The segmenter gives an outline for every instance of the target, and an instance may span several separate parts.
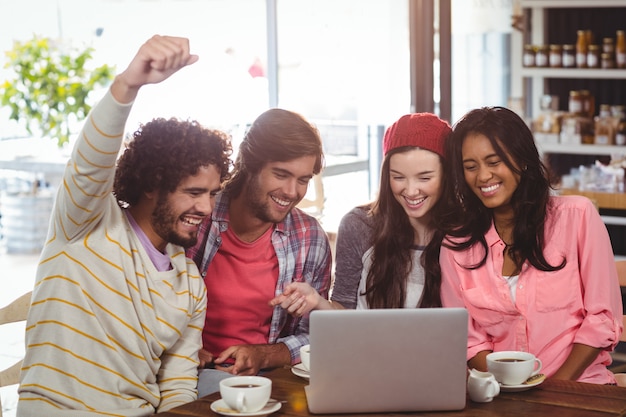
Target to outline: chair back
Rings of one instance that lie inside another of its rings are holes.
[[[26,320],[30,305],[32,292],[29,292],[16,299],[6,306],[0,309],[0,325],[18,322]],[[8,368],[0,370],[0,387],[18,384],[19,380],[20,371],[22,364],[22,360],[20,360]],[[0,417],[2,417],[2,405],[0,399]]]
[[[297,207],[320,220],[323,214],[325,201],[324,188],[321,173],[316,175],[314,175],[309,185],[309,188],[304,198],[298,203]]]

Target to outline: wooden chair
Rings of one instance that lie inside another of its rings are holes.
[[[28,311],[30,306],[32,292],[29,292],[16,299],[8,305],[0,309],[0,325],[22,321],[26,320]],[[8,368],[0,371],[0,387],[12,385],[19,383],[19,377],[22,364],[22,360],[19,360],[18,362]],[[2,417],[2,405],[0,400],[0,417]]]

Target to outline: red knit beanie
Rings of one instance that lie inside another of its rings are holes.
[[[383,141],[383,154],[386,155],[390,150],[401,147],[408,146],[413,146],[428,150],[436,153],[444,158],[444,141],[452,131],[450,125],[432,113],[415,113],[405,115],[395,122],[386,130]]]

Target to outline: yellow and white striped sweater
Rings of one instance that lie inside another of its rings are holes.
[[[57,416],[146,416],[196,399],[198,355],[206,307],[206,289],[194,263],[186,258],[182,247],[169,244],[166,249],[171,258],[172,269],[163,273],[156,270],[111,192],[116,160],[121,144],[125,125],[131,106],[118,104],[109,92],[91,112],[71,156],[54,207],[47,240],[40,259],[26,330],[26,352],[19,390],[18,416],[52,417]]]

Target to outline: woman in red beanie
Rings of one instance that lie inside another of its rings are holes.
[[[337,236],[335,280],[331,300],[326,300],[305,283],[292,283],[285,288],[282,294],[272,300],[271,305],[279,305],[298,317],[314,309],[397,308],[441,307],[440,286],[439,250],[443,235],[434,226],[446,180],[443,169],[444,144],[451,131],[449,124],[431,113],[416,113],[403,116],[388,128],[383,139],[384,160],[382,164],[379,195],[374,202],[353,209],[342,218]]]

